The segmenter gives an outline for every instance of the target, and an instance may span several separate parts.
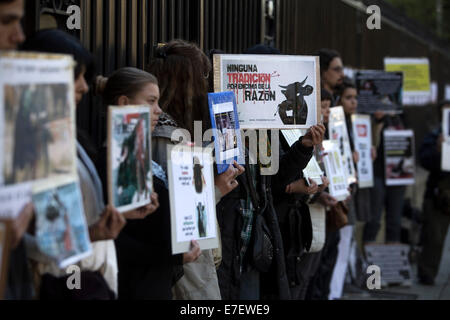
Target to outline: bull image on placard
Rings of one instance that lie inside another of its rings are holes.
[[[286,100],[281,103],[278,107],[278,112],[282,121],[286,125],[304,125],[307,123],[308,111],[308,107],[306,102],[304,98],[311,95],[314,91],[313,87],[309,85],[305,85],[308,77],[302,82],[296,82],[291,84],[287,86],[281,86],[283,95],[285,94]]]

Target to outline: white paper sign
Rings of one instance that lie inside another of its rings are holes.
[[[438,96],[439,92],[438,83],[436,82],[432,82],[431,85],[431,102],[435,104],[436,103],[438,102]]]
[[[326,211],[324,206],[319,204],[308,204],[310,212],[313,231],[313,237],[310,251],[308,252],[311,253],[320,252],[323,248],[325,243],[326,233]]]
[[[340,106],[329,109],[331,110],[329,124],[329,134],[330,140],[336,140],[339,144],[339,148],[341,155],[345,172],[349,185],[356,183],[356,172],[348,133],[347,128],[343,107]]]
[[[6,219],[13,220],[17,218],[26,205],[32,201],[32,183],[24,183],[20,184],[6,187],[0,187],[0,219]]]
[[[450,171],[450,108],[446,108],[444,109],[443,110],[443,125],[442,123],[444,142],[443,140],[442,151],[442,170],[445,171]]]
[[[215,92],[234,91],[236,98],[238,114],[241,129],[281,129],[308,128],[318,123],[321,115],[320,90],[320,74],[318,57],[312,56],[255,55],[214,55],[214,82]]]
[[[415,183],[415,163],[414,140],[414,132],[411,130],[384,130],[385,169],[386,186],[398,186],[411,185]]]
[[[348,190],[349,184],[348,184],[340,151],[339,150],[339,143],[333,140],[329,140],[323,142],[324,153],[326,154],[323,158],[324,163],[327,176],[330,182],[329,188],[330,194],[334,197],[339,201],[344,201],[350,194]]]
[[[450,100],[450,85],[446,85],[445,88],[445,100]]]
[[[358,183],[360,188],[370,188],[374,186],[373,171],[373,164],[371,155],[372,141],[371,119],[369,115],[353,115],[352,118],[353,130],[355,149],[359,155],[359,161],[357,164],[358,179]]]
[[[202,250],[209,249],[218,248],[218,242],[216,226],[216,211],[214,190],[214,178],[212,150],[178,145],[179,146],[168,146],[168,172],[170,196],[172,234],[172,248],[173,254],[184,253],[190,251],[190,243],[193,239],[198,241]]]

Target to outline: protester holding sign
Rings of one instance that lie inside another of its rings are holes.
[[[63,297],[70,300],[87,299],[114,299],[117,292],[117,265],[115,247],[112,239],[116,238],[126,223],[125,218],[121,215],[111,205],[105,208],[101,181],[93,163],[82,146],[77,144],[78,160],[77,166],[86,218],[89,228],[89,233],[93,248],[93,255],[79,262],[85,281],[96,285],[83,288],[75,294],[67,288],[66,282],[67,278],[66,272],[48,261],[35,247],[32,236],[28,243],[29,251],[33,253],[31,258],[38,262],[37,271],[42,277],[38,286],[41,299],[51,299]],[[59,30],[46,30],[38,33],[24,45],[24,50],[65,54],[71,54],[77,62],[74,74],[75,78],[74,96],[77,106],[89,89],[88,83],[94,76],[94,65],[92,55],[80,44],[77,39]]]
[[[444,133],[442,127],[434,130],[426,136],[420,149],[419,158],[422,166],[430,172],[427,184],[423,207],[424,217],[424,223],[422,231],[422,243],[423,247],[418,262],[418,272],[419,280],[422,284],[429,285],[434,285],[434,280],[438,273],[446,236],[450,221],[450,173],[442,171],[440,163],[442,148],[444,141],[443,136],[449,133]],[[444,110],[450,108],[450,101],[444,101],[439,104],[439,115],[441,118]]]

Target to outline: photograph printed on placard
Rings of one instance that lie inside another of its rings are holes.
[[[84,258],[90,254],[91,250],[89,235],[85,218],[82,198],[78,183],[73,182],[66,185],[42,191],[33,195],[33,201],[35,209],[36,219],[36,235],[38,247],[42,253],[52,259],[62,268],[74,263]]]
[[[4,160],[3,171],[5,184],[14,184],[27,181],[43,179],[63,174],[70,174],[74,166],[74,153],[73,144],[68,142],[73,138],[71,114],[67,84],[31,84],[29,85],[4,85],[5,124],[4,139]]]
[[[119,212],[126,212],[151,203],[152,184],[151,161],[151,147],[150,108],[141,106],[130,107],[109,107],[109,143],[108,168],[111,184],[109,185],[110,203],[117,208]]]

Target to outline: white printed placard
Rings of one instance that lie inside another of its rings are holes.
[[[334,197],[339,201],[344,201],[350,194],[348,188],[349,186],[345,172],[340,150],[339,149],[339,142],[332,140],[328,140],[323,142],[324,154],[323,160],[327,176],[330,182],[329,188],[330,194]]]
[[[444,140],[442,146],[442,170],[445,171],[449,172],[450,170],[450,108],[444,108],[443,111],[443,122],[442,126],[443,130],[443,136]]]
[[[212,150],[205,148],[190,147],[185,145],[178,145],[176,146],[168,145],[168,173],[170,196],[171,220],[172,242],[172,253],[175,254],[188,252],[190,249],[190,244],[192,240],[198,241],[202,250],[209,249],[218,248],[218,239],[216,227],[216,211],[214,190],[214,178]]]
[[[415,182],[415,162],[414,139],[414,132],[411,130],[384,130],[385,170],[386,186],[396,186],[413,185]]]
[[[238,114],[241,129],[293,129],[308,128],[319,123],[321,114],[319,57],[313,56],[256,55],[214,55],[214,84],[215,92],[234,91],[236,98]]]
[[[344,171],[347,177],[348,183],[350,185],[357,182],[356,176],[356,172],[350,143],[350,139],[348,134],[347,127],[344,110],[342,106],[331,108],[329,124],[329,134],[330,140],[338,141],[344,168]]]
[[[32,201],[32,183],[22,183],[16,185],[0,187],[0,219],[13,220],[17,218],[26,205]]]
[[[360,188],[370,188],[374,186],[373,165],[371,153],[372,145],[372,138],[371,119],[369,115],[363,115],[357,114],[352,116],[353,133],[354,139],[355,149],[359,155],[359,161],[357,164],[358,180],[358,184]]]

